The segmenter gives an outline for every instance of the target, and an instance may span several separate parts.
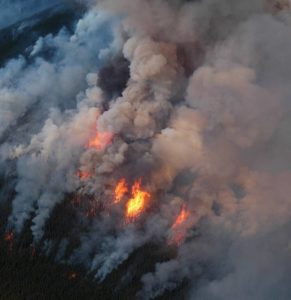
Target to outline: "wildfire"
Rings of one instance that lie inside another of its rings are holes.
[[[8,245],[9,251],[12,251],[13,245],[14,235],[12,231],[8,231],[8,233],[7,231],[4,237],[5,242],[6,241]]]
[[[132,197],[128,201],[126,205],[126,215],[127,219],[133,219],[139,216],[143,211],[146,205],[146,203],[150,198],[150,194],[147,192],[141,189],[141,183],[139,179],[138,181],[136,181],[132,187],[132,192],[131,190]]]
[[[82,180],[86,180],[90,178],[91,176],[91,174],[90,173],[86,171],[78,170],[77,172],[77,176]]]
[[[109,132],[97,132],[94,137],[89,140],[87,147],[90,148],[94,148],[98,150],[102,150],[104,148],[111,142],[112,138],[112,134]]]
[[[123,177],[118,183],[116,187],[114,192],[115,198],[114,203],[116,203],[116,204],[120,202],[123,197],[128,191],[128,187],[125,179]]]
[[[194,221],[189,218],[190,216],[190,212],[183,206],[173,225],[171,227],[171,235],[169,240],[169,244],[174,244],[178,245],[182,243],[185,239],[187,232],[188,229],[192,226]]]
[[[68,275],[68,279],[71,280],[75,280],[77,277],[77,273],[75,272],[70,272]]]
[[[173,225],[172,224],[172,229],[174,229],[178,227],[185,222],[185,220],[189,217],[190,213],[184,208],[186,207],[182,207],[182,208]]]

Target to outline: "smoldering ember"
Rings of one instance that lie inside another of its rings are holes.
[[[291,299],[291,39],[291,0],[88,0],[84,1],[46,0],[0,0],[0,276],[0,299],[38,299],[142,299],[231,300],[287,300]]]

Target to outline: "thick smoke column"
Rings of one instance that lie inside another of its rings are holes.
[[[0,71],[0,175],[7,189],[14,185],[15,194],[11,202],[12,211],[7,221],[7,230],[12,230],[19,237],[27,226],[32,234],[32,243],[48,254],[56,253],[56,260],[85,266],[100,284],[113,272],[148,245],[154,245],[159,249],[169,249],[170,255],[157,259],[153,267],[139,276],[140,286],[136,296],[142,299],[151,299],[184,286],[186,298],[196,300],[241,299],[268,300],[290,298],[290,244],[288,236],[291,215],[290,104],[290,90],[291,68],[287,62],[291,59],[291,21],[288,1],[243,1],[219,0],[185,1],[105,0],[94,3],[78,23],[72,35],[64,29],[54,36],[41,37],[32,48],[28,59],[21,57],[9,61]],[[77,220],[68,233],[55,239],[47,237],[46,226],[61,203],[68,203],[76,210]],[[123,279],[131,280],[138,271],[133,265],[133,272],[128,271]]]

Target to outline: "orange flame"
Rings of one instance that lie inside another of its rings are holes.
[[[186,210],[185,207],[182,207],[182,208],[173,225],[172,224],[172,229],[175,229],[176,228],[185,222],[185,221],[189,216],[190,215],[189,211]]]
[[[116,204],[120,202],[123,197],[128,191],[128,187],[125,179],[123,177],[118,183],[115,189],[114,194],[115,195],[115,199],[114,203],[116,203]]]
[[[110,144],[113,136],[112,133],[108,132],[97,132],[94,137],[89,140],[87,147],[90,148],[94,148],[98,150],[102,150],[104,148],[109,144]]]
[[[75,272],[70,272],[68,275],[68,279],[71,280],[75,280],[77,277],[77,273]]]
[[[81,180],[83,181],[89,179],[92,175],[89,173],[91,172],[79,170],[77,171],[77,175],[80,179]]]
[[[172,232],[169,240],[169,244],[174,244],[178,245],[182,243],[185,239],[187,232],[187,231],[192,225],[194,221],[195,220],[190,220],[190,212],[183,206],[173,225],[171,227]]]
[[[141,189],[141,183],[139,179],[138,181],[136,181],[132,187],[132,192],[131,190],[132,197],[128,201],[126,205],[126,215],[127,219],[133,219],[139,216],[143,211],[145,207],[146,203],[150,198],[150,194],[147,192]]]
[[[8,231],[8,233],[7,231],[4,237],[5,242],[6,241],[8,245],[9,251],[12,251],[14,238],[14,235],[12,231]]]

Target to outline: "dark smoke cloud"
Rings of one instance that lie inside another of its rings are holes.
[[[108,99],[112,99],[114,97],[121,96],[122,91],[125,89],[127,82],[129,78],[129,63],[124,57],[120,56],[108,61],[110,62],[99,69],[98,76],[97,84],[102,90]]]

